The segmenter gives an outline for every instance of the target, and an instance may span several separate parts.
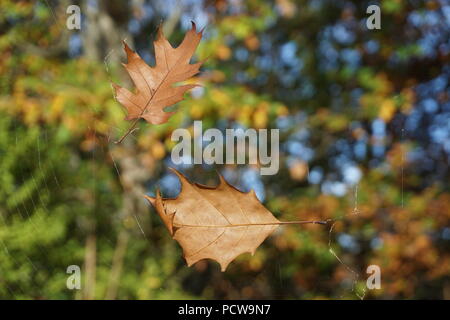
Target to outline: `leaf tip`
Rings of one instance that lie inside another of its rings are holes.
[[[154,206],[156,206],[156,198],[148,196],[149,195],[144,195],[145,198]]]
[[[203,33],[203,32],[205,29],[205,27],[203,28],[197,33],[197,27],[196,23],[192,20],[191,21],[191,27],[192,25],[191,31],[195,32],[201,37]]]
[[[192,19],[191,22],[191,27],[192,25],[191,30],[195,32],[196,30],[196,25],[194,21]]]
[[[127,53],[129,52],[133,52],[128,45],[124,39],[122,42],[124,49]]]
[[[190,267],[198,261],[199,260],[192,259],[188,256],[187,256],[185,251],[183,249],[183,256],[185,260],[188,267]]]
[[[157,40],[164,39],[165,39],[164,33],[163,30],[163,24],[161,21],[159,25],[158,24],[157,33]]]
[[[259,200],[257,197],[256,193],[254,189],[252,189],[249,191],[249,195],[250,195]]]
[[[111,82],[111,85],[113,89],[114,89],[116,94],[117,94],[117,92],[121,87],[115,83],[113,82]]]
[[[220,173],[216,168],[216,172],[219,178],[219,186],[227,183],[223,176],[220,174]]]
[[[219,262],[221,267],[221,272],[225,272],[230,262]]]
[[[188,181],[186,177],[180,172],[176,169],[172,167],[167,168],[174,173],[180,180],[183,185],[183,182]]]

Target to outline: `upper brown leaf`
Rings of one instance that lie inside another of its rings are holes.
[[[182,42],[177,48],[173,48],[163,34],[161,26],[159,29],[157,39],[154,43],[155,55],[156,62],[154,67],[151,67],[144,62],[138,54],[131,50],[124,41],[124,48],[127,54],[128,64],[123,64],[133,81],[136,87],[136,92],[132,93],[127,89],[116,84],[112,84],[115,89],[116,98],[126,109],[128,113],[126,120],[143,118],[148,122],[154,124],[161,124],[167,122],[173,112],[164,112],[164,108],[183,100],[184,93],[196,85],[191,85],[174,86],[175,83],[186,80],[198,73],[202,62],[191,64],[189,62],[195,51],[202,37],[202,32],[197,33],[195,23],[192,22],[192,29],[187,32]]]
[[[248,193],[243,193],[229,184],[220,176],[220,183],[216,188],[191,183],[180,173],[174,169],[171,170],[180,178],[182,189],[178,197],[174,199],[163,199],[158,191],[156,198],[145,196],[156,209],[173,238],[178,241],[183,249],[184,256],[189,266],[203,259],[214,259],[221,265],[221,270],[225,271],[229,263],[239,255],[246,252],[253,254],[260,244],[265,240],[267,236],[275,230],[280,223],[258,200],[253,190]]]

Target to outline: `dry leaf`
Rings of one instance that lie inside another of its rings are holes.
[[[243,193],[229,184],[220,176],[220,183],[216,188],[191,183],[180,173],[174,169],[172,169],[181,181],[182,191],[176,199],[162,199],[158,190],[156,198],[145,196],[155,208],[174,239],[178,241],[183,249],[184,256],[189,266],[203,259],[214,259],[221,265],[221,270],[225,271],[229,263],[239,255],[248,252],[253,254],[262,242],[276,229],[278,225],[283,223],[276,219],[258,200],[253,190],[248,193]]]
[[[138,54],[131,50],[124,41],[124,48],[127,54],[128,64],[123,64],[133,81],[136,87],[136,92],[132,93],[127,89],[115,84],[113,86],[115,90],[116,98],[127,110],[127,115],[126,120],[131,120],[136,119],[135,123],[119,141],[122,141],[125,136],[130,133],[139,118],[143,118],[148,122],[154,124],[161,124],[167,122],[173,112],[165,112],[163,109],[183,100],[183,96],[186,91],[196,86],[195,84],[176,86],[174,84],[188,79],[198,73],[199,69],[203,62],[199,62],[194,64],[189,63],[202,37],[202,32],[196,33],[196,24],[192,21],[192,29],[187,32],[182,42],[177,48],[173,48],[163,34],[162,27],[159,28],[157,39],[154,43],[155,55],[156,62],[154,68],[147,65]]]

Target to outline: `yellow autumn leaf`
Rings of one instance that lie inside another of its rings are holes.
[[[379,113],[379,117],[385,121],[385,122],[389,122],[392,118],[395,112],[395,104],[393,100],[391,99],[385,99],[381,105]]]

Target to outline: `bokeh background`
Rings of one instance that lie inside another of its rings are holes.
[[[450,134],[449,67],[450,43],[450,2],[443,0],[422,1],[418,0],[350,1],[343,0],[211,1],[204,0],[24,1],[0,0],[0,299],[166,299],[170,298],[375,299],[450,299],[450,199],[449,186]],[[203,260],[189,269],[185,264],[182,253],[142,194],[154,194],[158,186],[166,198],[179,194],[179,181],[167,169],[172,165],[197,182],[217,185],[216,168],[232,184],[244,191],[255,189],[260,200],[281,220],[337,219],[333,225],[290,226],[279,228],[252,256],[243,254],[222,274],[217,263]],[[129,127],[123,108],[114,99],[110,81],[132,88],[132,83],[121,65],[125,60],[121,42],[124,38],[150,65],[154,63],[152,42],[159,24],[174,46],[180,42],[192,19],[205,32],[194,60],[209,58],[194,81],[202,84],[176,106],[178,112],[164,125],[155,126],[144,123],[120,145],[113,144]],[[171,132],[179,127],[192,128],[193,120],[202,120],[205,128],[281,128],[281,166],[278,175],[260,177],[258,168],[247,166],[174,166],[170,161]],[[381,30],[366,29],[366,9],[371,3],[381,6]],[[67,8],[70,4],[80,5],[82,16],[81,30],[66,29]],[[366,289],[366,268],[373,263],[381,268],[381,290]],[[68,265],[81,267],[82,289],[70,291],[66,286]]]

